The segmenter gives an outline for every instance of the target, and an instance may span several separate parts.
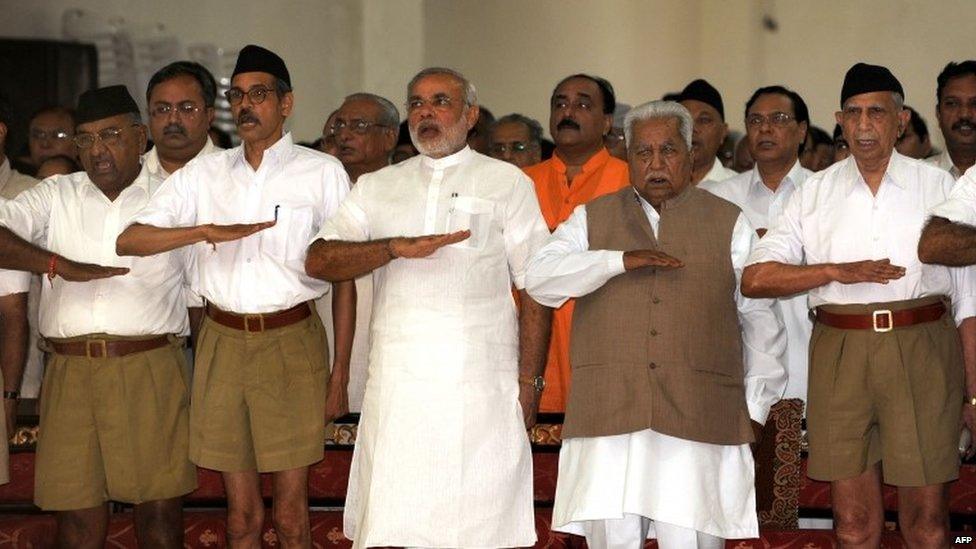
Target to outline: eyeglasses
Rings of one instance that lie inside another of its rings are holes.
[[[265,101],[269,94],[274,93],[273,89],[262,86],[255,86],[245,92],[239,88],[235,87],[228,90],[223,94],[231,105],[237,105],[241,103],[246,94],[252,104],[259,104]]]
[[[149,111],[151,116],[158,118],[168,118],[170,114],[175,112],[182,117],[192,118],[202,109],[197,105],[188,101],[174,105],[167,103],[162,103],[158,104]]]
[[[881,106],[869,106],[865,108],[857,106],[849,106],[842,109],[842,117],[846,120],[854,120],[861,117],[862,112],[866,110],[868,117],[873,120],[878,121],[883,120],[889,111]]]
[[[31,139],[42,141],[50,139],[53,140],[64,140],[69,139],[73,136],[64,130],[57,130],[47,131],[35,128],[30,130],[29,135]]]
[[[358,135],[364,135],[371,127],[382,128],[388,128],[390,126],[361,119],[355,119],[348,122],[344,120],[338,119],[328,128],[328,134],[333,135],[337,134],[344,128],[349,130]]]
[[[521,153],[533,148],[533,145],[517,141],[509,143],[494,143],[490,145],[490,152],[496,155],[501,155],[509,153]]]
[[[746,117],[746,124],[751,127],[758,128],[767,123],[772,126],[777,127],[786,127],[790,122],[795,120],[795,116],[782,112],[775,112],[768,115],[756,114],[752,114]]]
[[[76,146],[80,149],[88,149],[94,146],[96,142],[101,141],[104,145],[109,146],[118,145],[121,141],[121,137],[123,133],[123,128],[106,128],[94,134],[90,133],[81,133],[74,136],[73,140]],[[141,124],[131,124],[130,127],[136,127]]]

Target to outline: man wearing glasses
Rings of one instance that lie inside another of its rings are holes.
[[[704,181],[698,186],[739,206],[760,237],[779,219],[787,202],[794,192],[812,172],[802,167],[798,160],[798,153],[804,141],[809,123],[809,116],[806,104],[798,94],[782,86],[770,86],[757,89],[747,102],[745,112],[746,140],[749,152],[755,160],[755,166],[750,170],[724,181]],[[787,364],[788,378],[783,398],[807,399],[807,354],[812,325],[809,319],[806,292],[778,300],[787,335]]]
[[[216,82],[208,70],[198,63],[187,61],[177,61],[162,68],[151,77],[146,94],[149,116],[149,131],[155,146],[142,157],[152,176],[164,179],[195,157],[222,150],[214,145],[209,136],[208,131],[214,119],[214,106],[216,95]]]
[[[307,273],[328,280],[348,280],[371,273],[375,282],[368,378],[344,514],[344,533],[359,547],[522,547],[534,544],[531,455],[526,428],[534,424],[548,331],[548,311],[521,291],[527,260],[548,235],[528,178],[518,168],[475,152],[465,143],[467,134],[478,118],[476,90],[462,75],[448,68],[425,68],[407,85],[409,132],[420,155],[361,178],[309,248]],[[521,290],[518,310],[511,292],[513,284]]]
[[[283,127],[294,103],[289,72],[280,56],[260,46],[248,45],[240,51],[227,95],[243,145],[201,157],[175,172],[117,240],[119,254],[145,256],[196,244],[197,276],[191,287],[208,302],[195,358],[190,433],[190,459],[200,466],[222,472],[228,500],[228,539],[232,546],[259,547],[264,518],[259,472],[273,472],[273,522],[284,547],[307,547],[310,543],[307,494],[308,466],[323,458],[325,423],[347,412],[348,355],[352,344],[355,295],[352,281],[335,284],[336,357],[329,377],[327,336],[311,302],[330,290],[328,285],[305,274],[306,245],[348,192],[349,182],[338,160],[295,143]]]
[[[541,159],[541,142],[543,135],[543,130],[538,121],[517,113],[513,113],[502,117],[494,122],[489,128],[488,133],[489,139],[488,154],[494,158],[508,162],[520,168],[524,168],[539,163]]]
[[[960,427],[973,429],[973,407],[962,403],[976,385],[972,364],[965,368],[961,340],[970,358],[975,337],[971,272],[922,263],[916,248],[930,210],[945,200],[954,183],[947,171],[898,154],[894,146],[909,120],[902,86],[886,67],[857,63],[845,75],[836,117],[851,148],[851,157],[811,176],[792,194],[779,218],[754,248],[742,276],[742,294],[751,297],[785,297],[808,291],[810,305],[817,313],[811,341],[808,405],[809,477],[830,482],[835,532],[842,547],[879,547],[884,524],[882,482],[898,487],[900,529],[908,547],[948,547],[948,483],[958,477]]]
[[[342,105],[328,120],[326,135],[334,140],[337,149],[336,154],[354,186],[361,176],[371,173],[390,165],[392,152],[396,145],[399,131],[399,112],[392,102],[382,97],[368,93],[357,93],[346,97]],[[356,278],[356,326],[350,361],[348,391],[349,411],[357,414],[361,410],[367,374],[367,362],[369,347],[369,329],[372,305],[373,283],[370,274]],[[322,298],[317,309],[328,331],[332,331],[335,324],[332,311]],[[334,352],[334,342],[330,341],[330,351]]]
[[[70,108],[59,106],[50,106],[38,110],[30,119],[28,132],[29,162],[33,169],[32,174],[47,159],[58,156],[66,156],[73,159],[78,159],[77,151],[72,140],[76,124],[74,112]]]
[[[600,196],[617,191],[629,184],[627,163],[611,156],[605,145],[605,137],[611,130],[616,101],[611,83],[602,78],[585,74],[576,74],[565,78],[557,84],[550,98],[549,130],[555,143],[555,151],[550,159],[525,169],[526,174],[533,180],[540,207],[550,232],[569,217],[576,207]],[[541,397],[540,412],[560,412],[564,411],[570,384],[569,342],[574,300],[568,300],[553,312],[552,331],[545,374],[545,389]]]
[[[122,85],[85,92],[79,100],[75,141],[85,171],[49,178],[0,207],[0,267],[45,274],[41,297],[40,330],[51,352],[43,385],[35,483],[35,503],[43,509],[57,512],[60,547],[103,547],[108,519],[107,499],[134,504],[136,535],[141,546],[181,548],[183,535],[180,497],[195,488],[196,472],[188,458],[188,396],[182,375],[185,362],[181,337],[188,332],[182,254],[175,252],[149,258],[120,258],[115,253],[115,235],[161,186],[139,163],[147,138],[137,105]]]

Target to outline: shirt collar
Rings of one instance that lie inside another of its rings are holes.
[[[262,157],[261,166],[268,162],[276,164],[288,158],[293,149],[294,145],[292,136],[290,132],[286,132],[281,138],[275,142],[272,146],[265,150]],[[244,152],[244,144],[237,146],[236,161],[247,166],[246,158]]]
[[[475,153],[471,150],[469,146],[465,145],[461,150],[450,155],[440,158],[433,158],[426,155],[421,155],[421,162],[423,167],[436,171],[440,171],[459,164],[472,157]]]
[[[130,193],[134,191],[144,193],[147,197],[150,196],[150,184],[151,174],[145,162],[143,162],[141,169],[134,181],[120,193],[119,199],[124,194]],[[107,199],[104,194],[91,180],[84,171],[78,173],[82,176],[81,188],[83,192],[89,194],[93,194]]]
[[[890,185],[902,190],[905,188],[905,182],[908,176],[905,171],[906,165],[906,158],[893,149],[884,176],[883,175],[881,186]],[[847,164],[840,167],[841,171],[842,169],[848,184],[846,196],[850,196],[858,186],[867,186],[857,166],[856,159],[852,155],[843,161]]]
[[[606,147],[601,147],[598,152],[589,158],[583,165],[581,169],[582,173],[590,173],[602,167],[608,162],[611,157]],[[565,174],[567,167],[558,154],[552,154],[553,166],[558,173]]]
[[[751,170],[750,183],[750,193],[765,192],[769,194],[775,194],[789,187],[798,185],[801,181],[800,177],[803,169],[798,160],[797,160],[785,176],[778,187],[776,193],[770,190],[763,182],[757,165]]]
[[[152,149],[144,155],[143,162],[151,174],[165,179],[171,174],[165,171],[159,160],[158,151],[158,147],[154,145]],[[218,150],[208,135],[204,145],[194,158],[214,152]]]
[[[712,168],[706,174],[702,181],[706,181],[710,180],[718,182],[722,179],[722,174],[725,170],[724,166],[716,156]]]

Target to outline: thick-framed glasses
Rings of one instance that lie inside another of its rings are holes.
[[[224,94],[226,98],[231,105],[237,105],[241,103],[246,94],[252,104],[259,104],[265,101],[270,94],[274,93],[273,89],[262,86],[255,86],[246,91],[236,87],[227,90]]]
[[[109,146],[117,145],[121,142],[121,138],[124,130],[123,128],[107,128],[95,133],[81,133],[74,136],[73,140],[76,146],[80,149],[88,149],[94,146],[96,142],[101,141],[104,145]],[[131,124],[130,127],[136,127],[141,124]]]
[[[748,127],[758,128],[767,123],[771,126],[778,127],[785,127],[795,120],[795,116],[782,112],[775,112],[768,115],[757,114],[759,113],[748,115],[745,120]]]
[[[167,103],[161,103],[156,105],[149,111],[150,115],[156,118],[165,118],[169,117],[171,113],[177,113],[180,117],[191,118],[201,111],[201,107],[189,101],[185,101],[175,105]]]
[[[864,108],[857,106],[848,106],[843,108],[842,112],[842,117],[846,120],[852,120],[859,119],[864,111],[866,111],[868,116],[871,120],[879,121],[883,120],[889,111],[884,107],[875,105]]]
[[[61,129],[49,131],[35,128],[30,130],[29,133],[30,138],[38,141],[42,141],[50,139],[53,140],[64,140],[69,139],[73,136],[66,131]]]
[[[496,155],[501,155],[511,153],[513,154],[520,153],[530,150],[532,148],[532,144],[517,141],[509,143],[492,143],[489,148],[492,153]]]
[[[333,123],[328,129],[328,133],[331,135],[336,135],[343,129],[347,129],[358,135],[365,135],[370,128],[389,128],[388,125],[382,124],[361,119],[354,119],[347,122],[340,119],[333,122]]]

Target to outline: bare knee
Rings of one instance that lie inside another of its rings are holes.
[[[879,543],[882,530],[882,523],[865,509],[857,509],[839,513],[835,511],[834,519],[835,533],[841,546],[848,547],[875,546]]]
[[[227,525],[227,536],[229,540],[235,541],[244,540],[250,538],[259,538],[264,522],[264,512],[263,505],[241,505],[239,506],[229,506],[228,510]]]
[[[179,548],[183,546],[182,498],[177,497],[172,499],[149,501],[135,506],[134,514],[137,537],[140,547],[163,548]]]
[[[900,529],[908,545],[912,547],[949,547],[947,518],[936,513],[923,513],[907,519],[900,517]]]
[[[309,534],[309,523],[308,510],[306,501],[282,501],[276,500],[274,505],[273,518],[274,526],[279,536],[285,540],[290,540],[295,541],[305,539]]]
[[[108,518],[107,507],[103,505],[98,507],[80,510],[64,511],[56,513],[56,519],[58,530],[57,537],[59,547],[77,549],[90,548],[99,548],[104,545],[106,535]]]

